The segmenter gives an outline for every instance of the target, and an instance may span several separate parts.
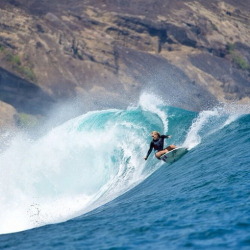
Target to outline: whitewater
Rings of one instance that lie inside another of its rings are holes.
[[[250,169],[250,109],[249,105],[223,104],[208,110],[193,112],[170,106],[168,102],[152,94],[145,93],[140,96],[139,103],[124,110],[116,109],[92,111],[70,120],[54,128],[38,139],[32,139],[24,134],[17,134],[0,153],[0,248],[33,248],[34,240],[40,247],[66,247],[102,249],[116,247],[133,248],[138,247],[155,248],[216,247],[248,248],[250,244],[249,232],[250,226]],[[173,135],[166,143],[187,147],[190,151],[178,161],[172,164],[165,164],[154,157],[152,153],[148,160],[144,160],[151,139],[150,133],[154,129],[163,134]],[[51,243],[56,234],[58,245]],[[11,240],[14,236],[17,241],[16,246]],[[63,235],[65,239],[58,240]]]

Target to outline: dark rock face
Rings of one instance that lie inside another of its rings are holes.
[[[209,105],[216,104],[216,98],[204,88],[202,86],[194,84],[180,69],[173,65],[163,58],[159,56],[155,55],[150,55],[145,53],[128,50],[124,53],[123,49],[119,50],[119,54],[122,59],[124,65],[126,65],[126,74],[130,76],[138,81],[144,83],[142,88],[148,91],[148,92],[157,94],[159,96],[166,97],[167,95],[166,101],[170,102],[173,106],[178,106],[181,102],[183,106],[187,106],[191,109],[196,110],[199,105],[205,107],[208,103],[209,99]],[[202,94],[202,99],[201,96],[201,92]]]
[[[34,84],[14,75],[11,73],[1,68],[0,69],[0,100],[13,106],[18,111],[27,113],[45,115],[48,110],[52,106],[53,102],[52,98],[42,91],[43,90]]]
[[[200,55],[191,56],[190,60],[194,66],[211,75],[216,79],[221,82],[221,86],[226,94],[225,97],[226,99],[233,100],[238,98],[242,99],[250,96],[250,74],[243,75],[240,69],[232,67],[229,61],[225,61],[223,58],[217,57],[207,53],[199,54]]]
[[[197,110],[219,101],[237,100],[241,102],[250,102],[249,87],[250,61],[249,42],[250,38],[249,25],[249,5],[242,1],[238,2],[231,0],[220,2],[216,0],[207,1],[149,0],[57,0],[53,1],[45,0],[38,1],[30,0],[7,0],[0,2],[0,63],[2,79],[0,81],[0,100],[10,103],[19,111],[31,113],[42,113],[54,102],[76,98],[102,107],[125,106],[136,101],[141,92],[148,89],[170,101],[172,105]]]

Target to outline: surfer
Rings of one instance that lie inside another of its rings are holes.
[[[147,160],[148,157],[154,148],[155,152],[155,155],[158,160],[164,154],[176,148],[176,146],[174,145],[170,145],[164,149],[163,150],[164,144],[164,139],[168,138],[172,138],[171,137],[170,135],[160,135],[160,133],[156,131],[152,131],[151,134],[151,135],[153,139],[150,144],[150,147],[148,151],[147,156],[143,159]]]

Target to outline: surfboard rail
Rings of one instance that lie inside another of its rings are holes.
[[[182,156],[188,152],[188,148],[184,147],[177,147],[177,148],[166,153],[160,157],[160,159],[167,163],[171,163],[176,161],[182,157]]]

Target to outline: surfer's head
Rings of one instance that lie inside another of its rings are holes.
[[[152,131],[151,134],[152,138],[155,140],[159,138],[160,137],[160,133],[156,131]]]

